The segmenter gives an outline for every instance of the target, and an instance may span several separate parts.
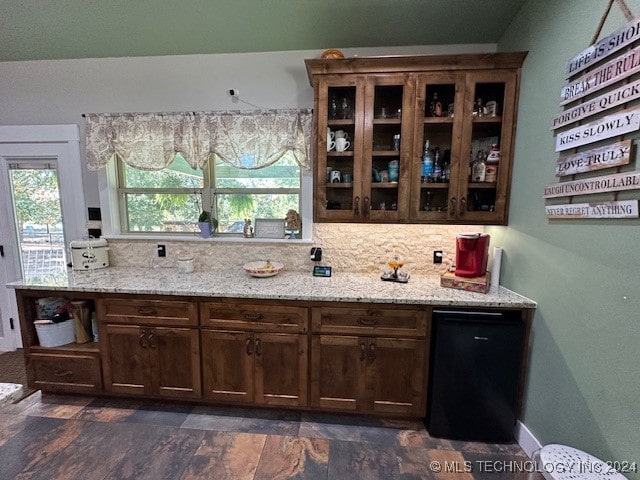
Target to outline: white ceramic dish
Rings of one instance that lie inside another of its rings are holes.
[[[249,262],[243,265],[243,269],[249,274],[254,277],[259,277],[259,278],[275,276],[283,270],[284,264],[280,262],[268,261],[259,261]]]

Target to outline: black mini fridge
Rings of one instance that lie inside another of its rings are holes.
[[[431,436],[460,440],[504,443],[513,441],[516,418],[521,361],[525,328],[519,312],[491,312],[434,310],[432,320],[432,335],[426,427]]]

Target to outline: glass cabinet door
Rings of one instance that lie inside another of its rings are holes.
[[[316,100],[317,118],[317,153],[315,179],[315,209],[317,218],[327,220],[358,220],[362,214],[362,179],[360,170],[362,161],[362,136],[364,85],[364,79],[355,77],[349,78],[342,76],[328,76],[320,81],[318,96]]]
[[[456,73],[423,74],[418,75],[416,85],[416,103],[414,125],[414,143],[411,206],[411,218],[414,220],[443,223],[456,217],[457,188],[456,181],[460,164],[460,144],[463,110],[464,76]]]
[[[502,223],[506,220],[509,183],[512,158],[513,124],[515,117],[515,106],[514,101],[517,78],[515,73],[495,72],[469,73],[466,78],[465,93],[465,113],[460,168],[457,172],[458,196],[457,216],[460,221],[486,224]]]
[[[407,81],[409,75],[401,74],[368,76],[365,100],[365,119],[363,144],[364,148],[362,164],[364,219],[379,222],[394,222],[407,217],[409,197],[409,184],[411,173],[412,131],[410,127],[412,120],[412,93],[407,91],[411,86]]]

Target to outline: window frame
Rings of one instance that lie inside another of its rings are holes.
[[[106,168],[98,171],[98,177],[100,206],[102,211],[103,235],[108,238],[155,238],[195,239],[199,238],[189,233],[163,232],[138,232],[126,230],[126,194],[137,193],[164,193],[185,194],[202,193],[203,205],[213,205],[212,216],[217,216],[214,199],[215,195],[244,193],[253,194],[268,194],[273,193],[284,194],[299,193],[299,210],[303,224],[302,238],[294,240],[282,239],[286,242],[302,240],[308,242],[312,240],[313,222],[312,210],[313,200],[313,188],[312,169],[305,169],[300,166],[300,188],[214,188],[214,172],[215,166],[212,160],[202,169],[204,188],[169,188],[147,189],[136,187],[124,188],[124,164],[120,159],[112,158]],[[218,233],[211,239],[205,239],[214,241],[231,240],[239,237],[244,241],[256,239],[245,239],[241,234],[227,233]]]

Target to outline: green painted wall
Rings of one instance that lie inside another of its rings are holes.
[[[529,372],[523,421],[543,444],[558,442],[586,450],[604,460],[640,462],[640,222],[636,220],[548,221],[544,214],[543,186],[557,181],[554,175],[554,135],[549,129],[551,119],[560,112],[559,95],[566,61],[588,46],[607,5],[607,0],[528,0],[498,44],[501,51],[528,50],[529,54],[524,64],[521,87],[509,224],[508,228],[491,228],[492,244],[504,246],[502,281],[504,285],[537,301],[539,305],[535,316]],[[605,36],[627,23],[615,4],[601,34]],[[619,195],[619,199],[638,198],[638,190]],[[637,2],[628,2],[636,16],[640,13]],[[637,158],[628,169],[637,170],[640,163]],[[629,478],[640,478],[639,474],[628,474]]]

